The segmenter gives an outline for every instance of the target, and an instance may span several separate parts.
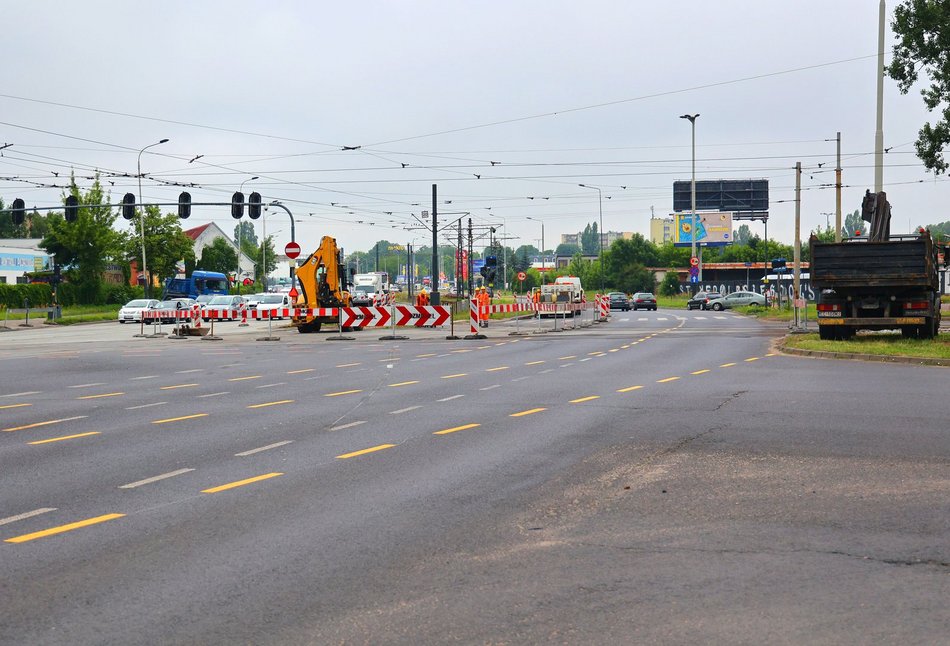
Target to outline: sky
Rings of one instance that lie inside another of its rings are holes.
[[[691,179],[691,125],[679,115],[696,113],[696,179],[769,179],[770,189],[769,237],[791,244],[794,234],[795,162],[802,162],[801,232],[834,222],[835,133],[842,133],[843,213],[859,208],[865,189],[873,187],[878,0],[739,0],[659,2],[608,0],[334,2],[271,0],[137,2],[94,0],[81,2],[0,0],[5,27],[0,44],[0,147],[0,197],[8,205],[18,196],[30,207],[58,206],[70,171],[84,190],[97,171],[114,204],[127,192],[138,194],[137,163],[141,159],[143,200],[150,203],[175,202],[185,184],[194,202],[228,202],[240,186],[286,205],[296,220],[296,239],[306,253],[328,234],[348,251],[368,250],[379,240],[424,245],[432,240],[416,219],[432,209],[432,184],[437,186],[440,225],[471,217],[476,227],[492,225],[511,247],[528,244],[554,249],[562,233],[575,233],[602,217],[604,230],[649,233],[650,218],[671,213],[673,181]],[[892,232],[949,219],[950,183],[925,171],[913,151],[918,129],[929,119],[917,88],[901,96],[894,81],[884,80],[884,188],[893,207]],[[235,224],[228,206],[195,206],[184,228],[214,222],[232,235]],[[288,214],[271,209],[263,217],[278,249],[291,239]],[[761,222],[752,222],[752,233],[764,234]]]

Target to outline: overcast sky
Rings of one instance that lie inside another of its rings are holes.
[[[136,160],[142,147],[169,138],[141,155],[145,201],[174,202],[182,188],[165,182],[189,184],[194,201],[227,201],[243,180],[260,176],[243,186],[286,204],[298,220],[295,236],[306,252],[331,234],[349,251],[369,249],[377,240],[429,242],[425,231],[406,231],[431,204],[431,184],[438,184],[440,221],[453,221],[468,211],[477,223],[501,223],[513,246],[538,243],[543,221],[547,248],[598,217],[598,192],[576,186],[583,183],[602,188],[604,229],[649,233],[650,216],[671,213],[673,180],[690,178],[690,125],[680,114],[701,113],[697,123],[697,179],[768,178],[771,198],[769,236],[792,242],[795,161],[803,162],[802,233],[823,224],[834,209],[835,132],[841,131],[844,174],[843,211],[854,210],[873,181],[878,0],[736,0],[659,2],[608,0],[333,2],[301,1],[2,1],[0,144],[11,144],[0,160],[0,195],[7,204],[21,196],[30,207],[61,204],[61,187],[72,168],[82,188],[98,168],[115,204],[125,192],[137,193]],[[893,231],[949,219],[947,180],[927,174],[913,153],[916,133],[928,116],[916,89],[902,97],[889,79],[885,85],[885,187],[894,211]],[[227,207],[195,207],[186,228],[214,221],[231,235],[235,224]],[[273,211],[265,218],[280,250],[291,236],[287,214]]]

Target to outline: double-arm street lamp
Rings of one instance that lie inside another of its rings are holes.
[[[604,238],[605,233],[603,229],[602,208],[602,191],[599,187],[583,184],[578,184],[578,186],[595,190],[598,192],[599,198],[599,229],[598,242],[599,250],[598,254],[600,262],[601,286],[601,293],[604,293],[604,275],[605,271],[603,254]]]
[[[144,230],[144,205],[142,189],[141,157],[143,152],[149,148],[168,142],[170,140],[166,138],[154,143],[146,146],[139,151],[137,163],[137,170],[139,194],[139,209],[140,231],[142,258],[142,271],[145,282],[145,297],[150,298],[150,282],[147,270],[145,241]]]
[[[691,227],[690,231],[691,249],[691,259],[696,257],[696,170],[695,139],[695,121],[701,115],[698,113],[693,115],[685,114],[680,116],[680,118],[689,120],[691,124],[692,138],[692,169],[691,192]],[[700,266],[698,280],[702,281],[701,264]]]

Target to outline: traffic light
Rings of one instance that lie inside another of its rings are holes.
[[[780,270],[785,271],[787,264],[786,258],[776,258],[771,260],[771,267],[773,271]]]
[[[11,215],[13,224],[17,226],[22,225],[25,220],[25,205],[24,200],[20,198],[15,198],[12,204]]]
[[[78,217],[79,200],[77,196],[70,195],[65,198],[65,220],[70,223],[75,221]]]
[[[489,255],[485,257],[485,266],[491,268],[497,267],[497,257],[493,255]]]
[[[232,199],[231,214],[234,219],[240,219],[243,217],[244,203],[244,196],[242,192],[238,191],[233,194]]]
[[[136,198],[134,194],[130,193],[126,193],[122,199],[122,217],[127,220],[132,220],[135,216],[135,208]]]
[[[192,199],[190,193],[186,192],[182,192],[179,196],[178,203],[178,217],[181,219],[186,219],[190,216]]]
[[[257,192],[252,192],[249,196],[249,216],[253,221],[261,217],[261,195]]]

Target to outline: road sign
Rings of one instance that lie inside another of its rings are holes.
[[[526,273],[522,271],[517,273],[517,277],[519,281],[524,281],[526,278]]]
[[[292,302],[296,302],[296,300],[299,294],[298,293],[295,287],[292,287],[288,294],[288,295]]]
[[[284,251],[286,256],[291,259],[296,259],[299,255],[301,251],[300,245],[295,242],[289,242],[285,247]]]
[[[691,267],[690,266],[689,271],[690,276],[698,276],[698,267]]]
[[[690,278],[690,282],[693,283],[697,283],[699,282],[698,275],[691,275]]]
[[[699,263],[699,258],[694,256],[690,258],[690,265],[693,267],[698,267]]]

